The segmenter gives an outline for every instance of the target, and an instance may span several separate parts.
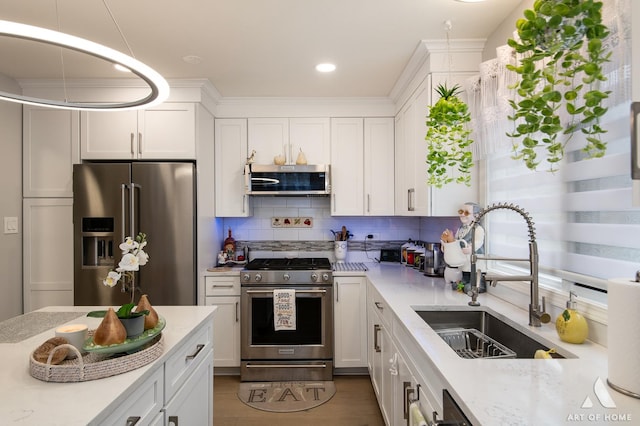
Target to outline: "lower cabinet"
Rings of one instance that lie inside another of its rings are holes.
[[[366,278],[362,276],[350,276],[348,277],[334,277],[334,367],[339,368],[358,368],[367,367],[367,335],[363,332],[366,328],[367,321],[366,302]]]
[[[157,366],[153,374],[131,392],[119,406],[115,408],[105,420],[99,422],[100,425],[142,426],[147,425],[213,425],[213,324],[205,324],[199,328],[182,344],[178,347],[176,352],[161,365]]]
[[[240,318],[240,279],[238,274],[231,276],[205,276],[205,283],[206,305],[213,306],[217,306],[214,324],[214,346],[216,349],[214,355],[214,362],[216,367],[240,367],[240,341],[241,337]]]
[[[442,381],[435,372],[435,366],[417,351],[411,351],[414,344],[406,330],[394,319],[394,315],[372,285],[367,285],[367,305],[368,367],[374,391],[376,395],[385,424],[389,426],[409,425],[409,405],[415,401],[419,406],[428,424],[432,424],[434,413],[442,414],[441,392],[444,386]]]

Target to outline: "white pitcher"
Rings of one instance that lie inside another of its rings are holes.
[[[468,246],[467,242],[463,240],[458,240],[451,242],[442,242],[442,247],[444,254],[444,259],[447,265],[451,267],[461,267],[466,264],[469,260],[467,255],[463,253],[460,243],[462,242],[465,248]]]

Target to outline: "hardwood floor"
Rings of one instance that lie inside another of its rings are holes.
[[[289,413],[274,413],[255,409],[241,402],[237,396],[237,392],[240,382],[239,376],[214,376],[214,426],[327,426],[385,426],[382,418],[370,380],[369,376],[335,376],[336,393],[330,401],[309,410]]]

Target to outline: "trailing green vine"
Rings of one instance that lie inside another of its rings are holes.
[[[606,80],[602,68],[604,63],[608,62],[611,55],[602,41],[609,35],[609,30],[602,22],[602,2],[591,0],[536,0],[532,8],[524,11],[524,17],[515,22],[519,41],[510,38],[508,43],[522,58],[517,65],[506,65],[508,69],[518,74],[519,80],[514,86],[518,99],[509,101],[515,113],[508,118],[514,122],[514,131],[507,135],[513,139],[513,158],[523,160],[529,169],[535,170],[540,162],[537,158],[539,147],[545,147],[549,171],[556,171],[564,155],[566,145],[578,129],[586,135],[586,145],[583,149],[588,158],[602,157],[606,150],[606,145],[601,136],[607,131],[600,126],[600,119],[608,109],[601,105],[611,92],[599,91],[599,82]],[[568,123],[562,123],[559,113],[563,105],[570,118]]]
[[[456,96],[460,93],[460,87],[456,85],[449,89],[444,83],[436,87],[436,92],[440,95],[440,99],[430,108],[426,123],[428,129],[425,139],[428,145],[427,160],[429,174],[427,183],[440,188],[450,182],[463,183],[470,187],[471,181],[470,169],[473,165],[472,154],[468,148],[474,141],[469,138],[471,131],[466,126],[471,120],[467,105]]]

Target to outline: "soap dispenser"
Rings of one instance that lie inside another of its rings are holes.
[[[556,330],[561,340],[570,343],[580,344],[584,342],[588,335],[588,325],[586,320],[583,315],[576,311],[577,303],[573,298],[578,296],[571,290],[569,299],[566,304],[566,309],[558,317],[556,321]]]

